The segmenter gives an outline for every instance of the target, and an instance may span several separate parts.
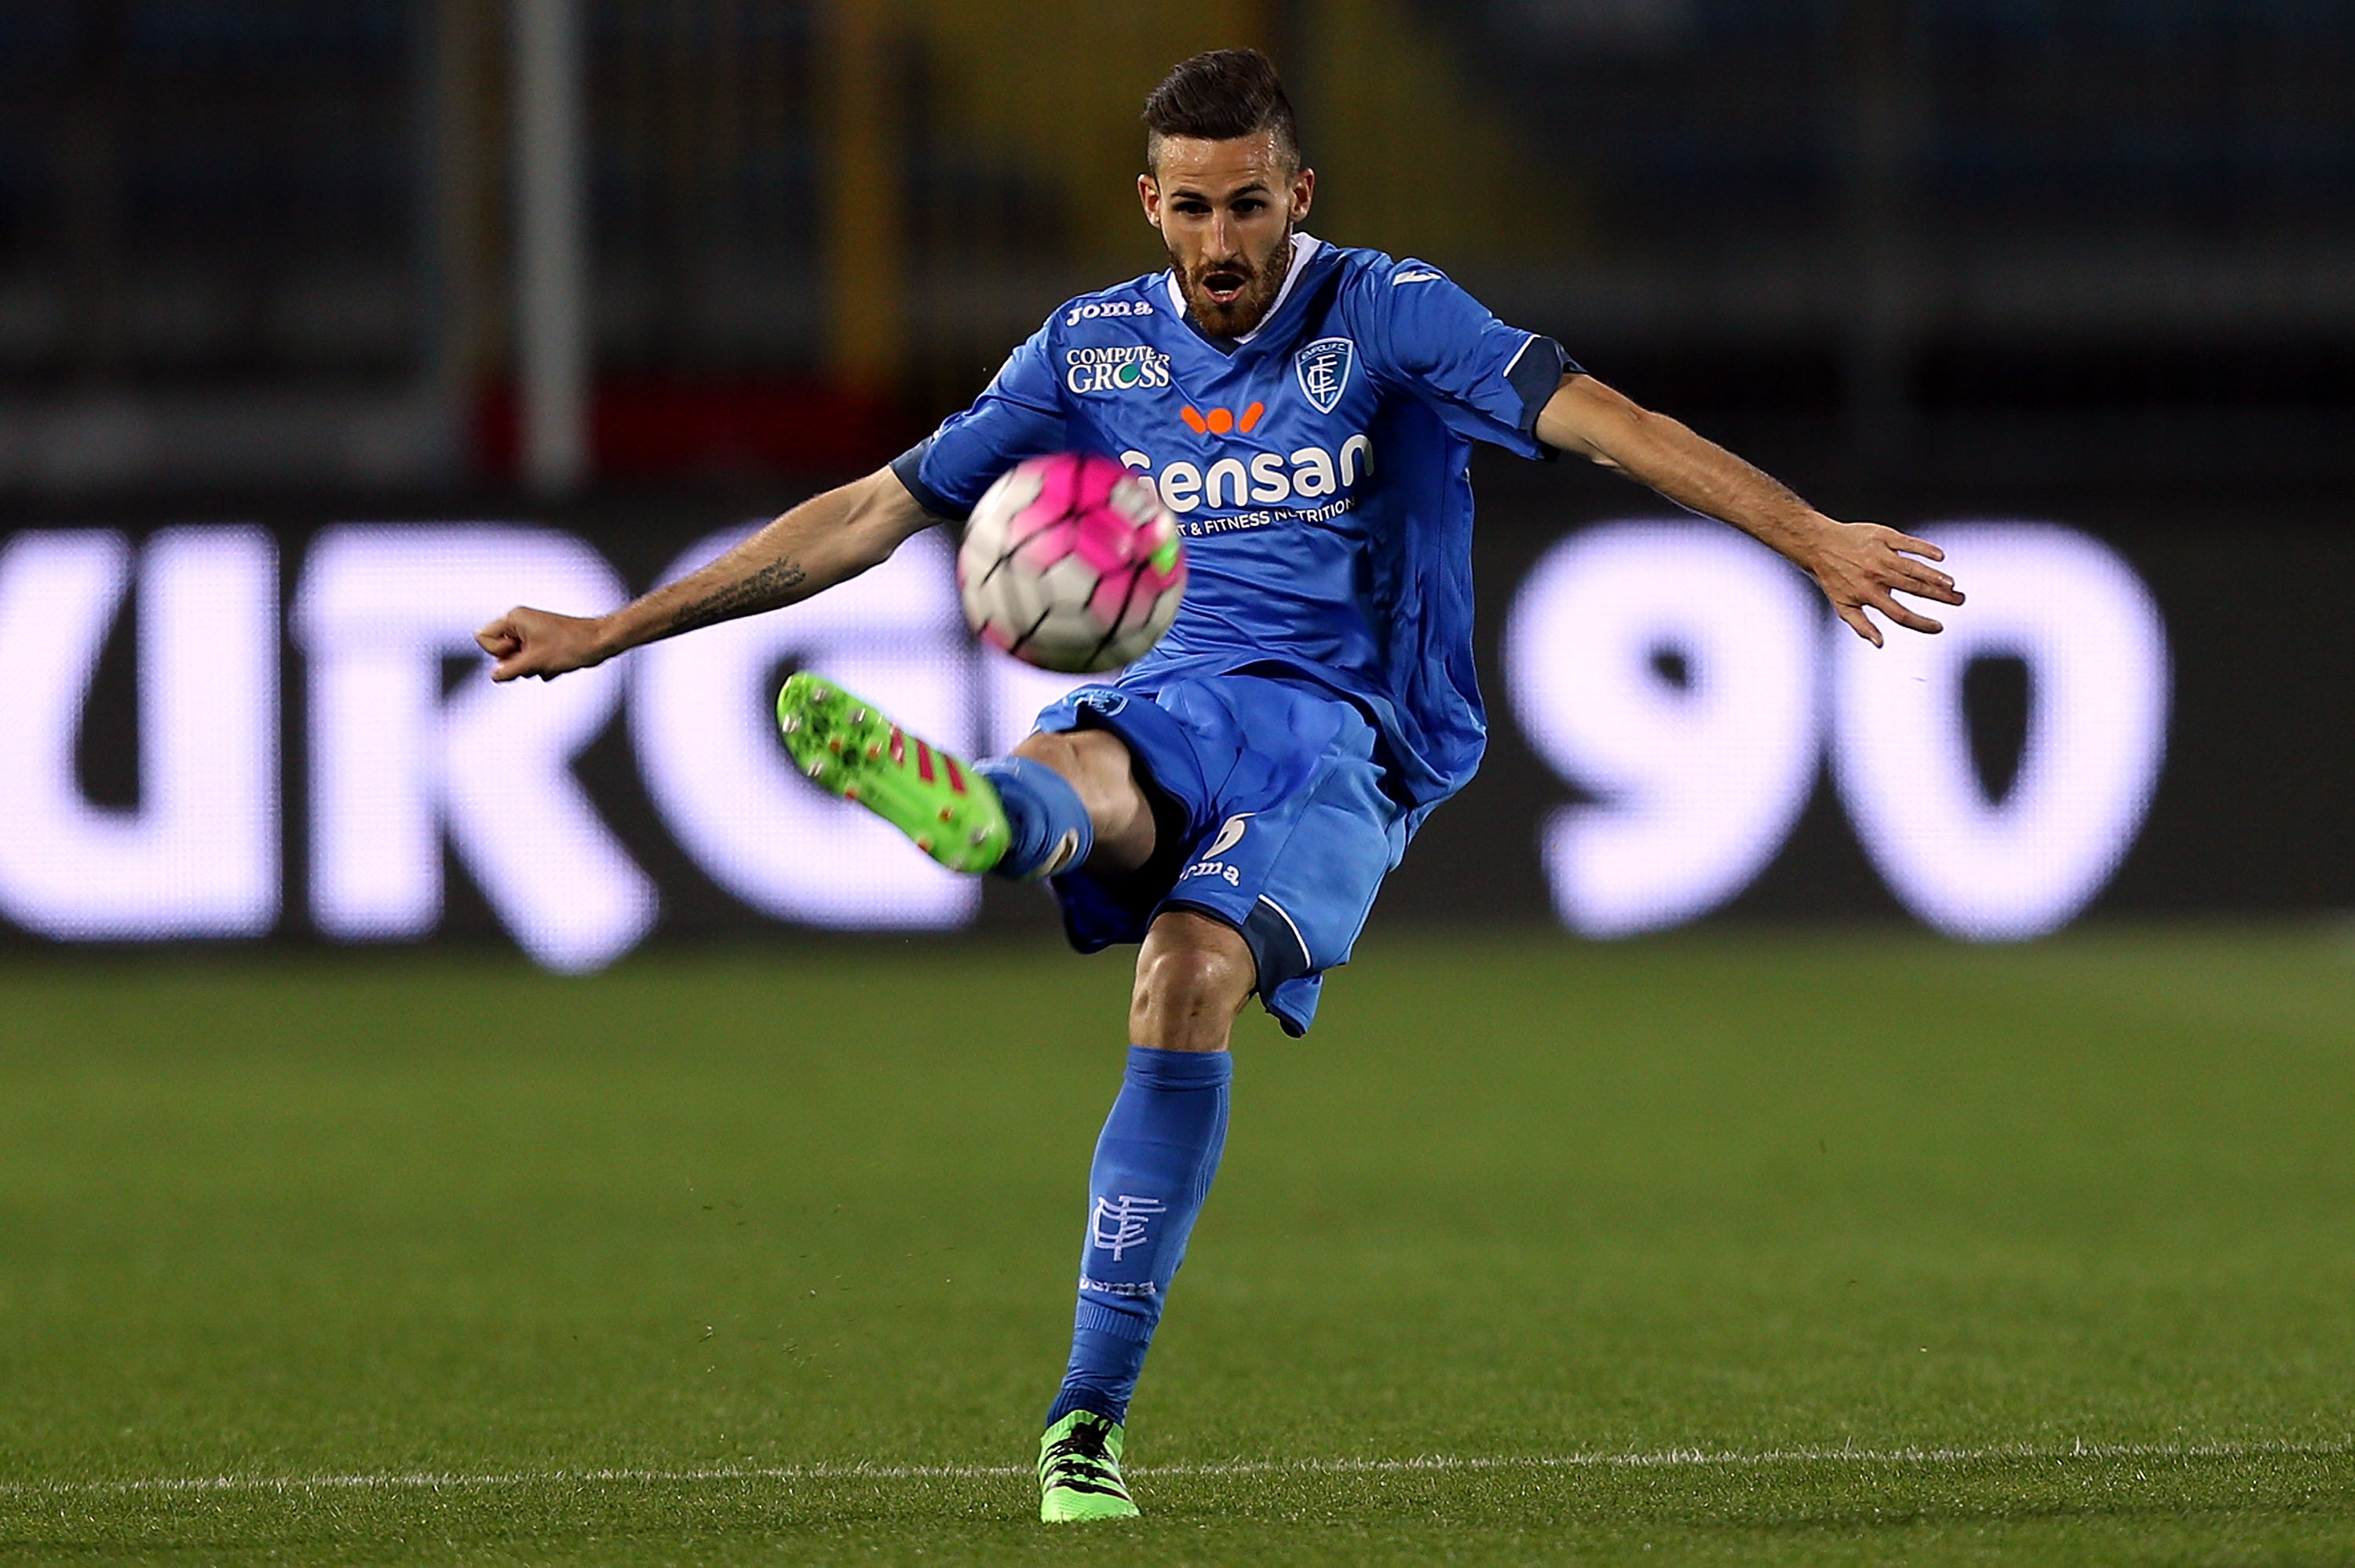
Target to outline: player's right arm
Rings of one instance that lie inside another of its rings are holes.
[[[628,649],[717,622],[771,610],[799,601],[882,562],[909,536],[941,520],[926,512],[898,475],[889,468],[820,494],[787,512],[712,563],[603,617],[583,618],[518,606],[480,629],[475,640],[496,661],[491,676],[501,683],[529,675],[545,679],[597,664]]]
[[[480,630],[476,641],[496,660],[493,679],[546,678],[596,664],[633,647],[731,619],[761,613],[800,601],[882,562],[908,537],[930,525],[964,514],[990,482],[1022,458],[1060,450],[1066,441],[1060,381],[1053,369],[1050,323],[1015,350],[972,408],[952,418],[918,447],[866,478],[823,493],[789,511],[717,561],[604,617],[579,618],[518,606]]]

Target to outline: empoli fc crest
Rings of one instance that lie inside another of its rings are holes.
[[[1344,394],[1354,365],[1355,348],[1353,341],[1346,337],[1324,337],[1309,344],[1301,350],[1295,359],[1295,375],[1304,394],[1319,413],[1331,413]]]

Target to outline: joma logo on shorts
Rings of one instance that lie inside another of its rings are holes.
[[[1134,449],[1120,454],[1121,461],[1145,477],[1171,512],[1183,514],[1203,507],[1273,506],[1297,499],[1312,500],[1346,492],[1375,470],[1369,438],[1361,432],[1346,438],[1337,452],[1317,446],[1303,447],[1286,456],[1272,451],[1218,460],[1206,469],[1188,461],[1173,461],[1156,471],[1152,457]]]
[[[1203,858],[1187,867],[1178,879],[1182,881],[1198,876],[1220,876],[1231,885],[1239,886],[1240,878],[1238,867],[1217,859],[1241,842],[1248,829],[1250,819],[1257,813],[1245,812],[1229,816],[1210,842],[1202,853]]]

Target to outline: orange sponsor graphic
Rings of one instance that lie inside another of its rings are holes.
[[[1249,434],[1265,412],[1263,402],[1253,401],[1239,416],[1226,408],[1213,408],[1206,413],[1188,404],[1180,409],[1181,419],[1196,433],[1223,435],[1231,431]]]

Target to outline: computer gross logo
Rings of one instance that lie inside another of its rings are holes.
[[[1066,351],[1066,388],[1076,395],[1102,392],[1122,392],[1168,387],[1171,380],[1169,357],[1143,344],[1072,348]]]

